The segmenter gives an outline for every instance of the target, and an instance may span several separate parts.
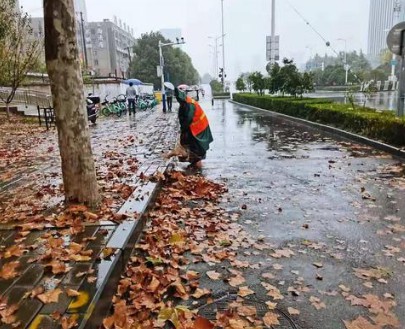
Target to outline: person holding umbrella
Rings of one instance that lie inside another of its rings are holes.
[[[131,109],[135,115],[136,110],[136,106],[135,103],[137,95],[136,89],[133,86],[133,81],[129,82],[129,86],[126,90],[126,95],[128,102],[128,107],[129,115],[131,115]]]
[[[166,92],[166,99],[168,111],[170,112],[172,111],[172,107],[173,97],[174,89],[175,89],[173,84],[169,82],[165,82]]]
[[[213,137],[210,128],[207,116],[197,101],[186,95],[187,93],[177,88],[175,90],[175,96],[180,105],[179,110],[178,117],[180,125],[180,145],[185,152],[181,154],[177,153],[174,151],[168,154],[169,157],[179,155],[180,161],[186,162],[190,162],[190,166],[199,167],[201,166],[201,160],[205,159],[207,150],[209,149],[209,145],[213,142]]]

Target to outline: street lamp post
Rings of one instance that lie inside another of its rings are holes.
[[[185,44],[184,38],[179,39],[177,38],[177,42],[163,43],[159,39],[159,50],[160,64],[161,84],[162,101],[163,105],[163,112],[166,112],[166,99],[164,81],[164,60],[162,48],[168,46],[176,45]]]
[[[222,74],[223,92],[225,92],[225,79],[226,75],[225,64],[225,40],[224,21],[224,0],[221,0],[221,4],[222,20],[222,49],[223,65],[222,69],[223,73]]]
[[[347,40],[342,38],[340,38],[336,40],[343,41],[344,41],[345,45],[344,60],[345,77],[345,85],[349,84],[348,83],[348,78],[349,66],[347,62]]]
[[[216,37],[209,36],[208,38],[211,39],[213,39],[215,43],[214,51],[215,55],[214,54],[215,66],[215,77],[218,78],[218,66],[219,68],[218,59],[218,40],[222,38],[222,36]]]

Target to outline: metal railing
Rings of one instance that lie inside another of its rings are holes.
[[[17,90],[11,104],[15,104],[32,105],[43,107],[52,107],[52,96],[46,93],[37,91],[29,90]],[[0,96],[4,99],[8,98],[9,92],[9,88],[0,88]]]

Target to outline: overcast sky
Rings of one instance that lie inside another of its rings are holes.
[[[311,53],[332,54],[320,37],[304,22],[291,6],[295,7],[337,50],[344,50],[344,42],[336,39],[347,39],[347,49],[363,49],[366,53],[367,43],[369,4],[370,0],[277,0],[276,16],[276,30],[280,37],[280,57],[293,57],[300,66],[310,57]],[[181,28],[187,44],[181,47],[188,52],[201,75],[207,72],[211,73],[213,69],[213,55],[210,49],[208,36],[219,36],[221,32],[221,0],[86,0],[89,21],[96,21],[117,16],[134,28],[136,37],[145,32],[156,31],[165,28]],[[257,70],[264,70],[266,64],[265,49],[265,38],[270,32],[271,0],[224,0],[226,39],[225,37],[226,65],[228,74],[232,79],[241,72]],[[19,0],[25,9],[34,16],[42,16],[42,0]]]

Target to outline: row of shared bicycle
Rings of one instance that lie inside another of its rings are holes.
[[[95,123],[97,119],[100,115],[107,117],[112,115],[116,115],[118,117],[125,115],[128,110],[128,106],[126,97],[123,93],[109,100],[107,95],[102,103],[99,97],[89,94],[87,98],[87,110],[89,121]],[[136,110],[146,111],[147,110],[153,110],[158,104],[158,102],[154,95],[143,95],[138,97],[135,101],[135,106]]]

